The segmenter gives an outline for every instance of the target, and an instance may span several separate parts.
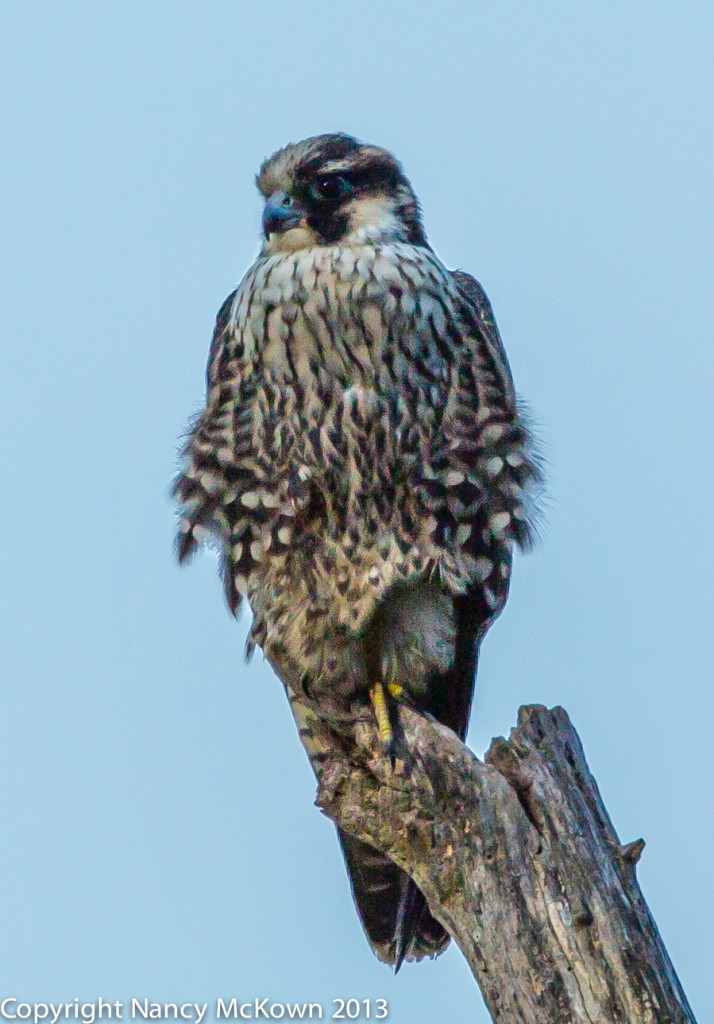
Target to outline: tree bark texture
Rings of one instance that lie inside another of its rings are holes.
[[[509,739],[495,739],[482,763],[449,730],[404,707],[399,707],[405,761],[392,769],[378,738],[371,712],[337,732],[321,721],[293,687],[286,664],[285,680],[292,709],[318,778],[318,806],[343,829],[385,853],[412,876],[424,893],[432,913],[445,927],[466,956],[494,1022],[507,1024],[684,1024],[695,1020],[638,885],[634,870],[645,843],[640,840],[621,846],[586,762],[579,738],[563,708],[522,707]]]

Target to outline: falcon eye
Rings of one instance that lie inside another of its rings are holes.
[[[353,187],[350,181],[342,175],[329,175],[317,179],[311,189],[311,193],[315,199],[326,202],[333,202],[341,200],[353,191]]]

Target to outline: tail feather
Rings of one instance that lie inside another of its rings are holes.
[[[337,829],[345,857],[355,902],[363,928],[375,954],[381,961],[394,966],[396,973],[405,960],[418,960],[439,955],[449,943],[449,935],[429,912],[424,896],[410,877],[388,858],[372,847]]]
[[[426,903],[422,893],[411,879],[408,879],[403,889],[402,897],[398,908],[395,933],[395,975],[399,970],[410,949],[418,940],[420,922],[422,915],[426,910]]]

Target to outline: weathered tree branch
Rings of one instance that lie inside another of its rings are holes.
[[[635,866],[644,846],[642,839],[621,846],[588,768],[579,738],[563,708],[523,707],[509,739],[494,739],[483,764],[447,729],[405,708],[399,708],[409,768],[392,772],[369,715],[337,734],[288,686],[293,712],[312,757],[319,781],[318,805],[342,828],[384,852],[414,877],[431,909],[463,951],[494,1021],[504,1024],[684,1024],[695,1020],[635,878]]]

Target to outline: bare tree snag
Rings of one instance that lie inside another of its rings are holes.
[[[392,772],[369,715],[337,734],[316,717],[295,689],[287,691],[304,742],[317,752],[318,806],[345,830],[382,851],[410,873],[424,893],[431,910],[461,948],[475,976],[493,1020],[499,1024],[680,1024],[695,1020],[639,887],[634,870],[645,843],[641,839],[621,846],[587,765],[579,738],[563,708],[522,707],[509,739],[495,739],[482,763],[449,730],[403,707],[399,710],[408,765]]]

